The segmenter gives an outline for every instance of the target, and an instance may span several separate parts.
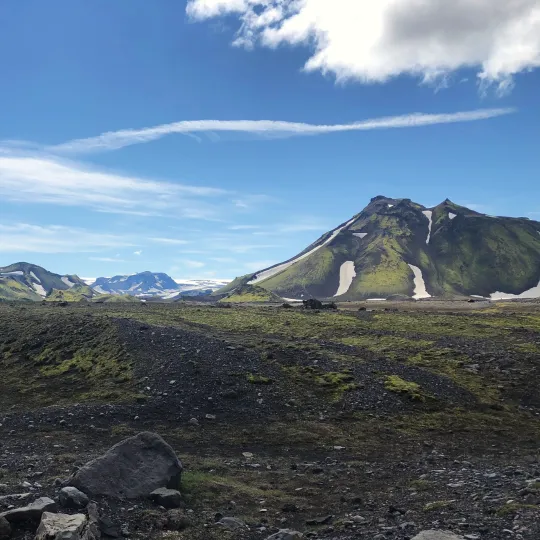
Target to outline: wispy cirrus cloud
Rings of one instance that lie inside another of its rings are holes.
[[[55,225],[44,226],[25,223],[14,223],[4,224],[0,223],[0,252],[19,253],[29,252],[38,253],[58,253],[95,252],[115,248],[136,246],[132,239],[116,235],[92,231],[80,228]]]
[[[155,243],[173,245],[184,245],[189,243],[189,241],[188,240],[172,238],[160,237],[152,237],[148,239],[150,240],[150,241]]]
[[[89,260],[103,262],[117,263],[120,262],[128,262],[127,260],[118,258],[110,257],[89,257]]]
[[[383,129],[407,128],[485,120],[513,113],[515,108],[495,108],[449,113],[432,114],[416,113],[371,119],[345,124],[314,124],[267,120],[212,120],[182,121],[138,129],[129,129],[107,132],[97,136],[69,141],[61,144],[49,147],[48,150],[54,153],[85,153],[119,149],[131,145],[150,142],[172,134],[191,134],[201,132],[240,132],[269,138],[318,135],[341,132],[365,131]]]
[[[211,220],[217,220],[222,211],[223,203],[227,191],[217,188],[151,180],[134,175],[124,174],[98,169],[87,164],[63,159],[48,154],[19,152],[5,149],[0,155],[0,197],[6,200],[24,203],[28,202],[71,206],[86,207],[100,212],[124,214],[139,216],[173,215],[181,218]]]

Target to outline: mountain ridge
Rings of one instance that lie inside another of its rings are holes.
[[[388,297],[394,295],[404,295],[417,299],[433,297],[450,297],[476,295],[494,298],[529,295],[540,296],[535,289],[540,287],[540,223],[527,218],[497,217],[486,215],[446,199],[438,205],[427,207],[406,198],[396,199],[379,195],[371,199],[369,204],[359,213],[322,236],[294,257],[235,280],[217,293],[228,293],[244,283],[255,284],[283,297],[302,299],[308,297],[336,298],[341,301]]]

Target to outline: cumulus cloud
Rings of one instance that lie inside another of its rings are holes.
[[[310,46],[313,51],[305,66],[306,70],[333,74],[339,80],[355,79],[365,83],[380,83],[402,74],[417,76],[427,82],[441,80],[461,68],[474,68],[483,87],[494,83],[502,93],[512,87],[514,75],[540,66],[540,4],[537,0],[188,0],[187,13],[193,20],[203,20],[226,15],[236,15],[241,21],[234,41],[235,45],[250,48],[258,45],[273,48],[283,44]]]
[[[369,119],[352,123],[327,125],[265,120],[209,120],[183,121],[137,129],[128,129],[104,133],[98,136],[74,140],[50,147],[49,151],[57,153],[85,153],[119,149],[127,146],[149,142],[173,134],[182,134],[200,132],[240,132],[269,138],[318,135],[337,132],[362,131],[381,129],[404,128],[485,120],[516,112],[511,108],[495,108],[451,113],[431,114],[415,113],[397,116]],[[244,201],[234,201],[240,207]]]

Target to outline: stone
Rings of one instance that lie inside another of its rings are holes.
[[[267,540],[298,540],[304,538],[303,534],[297,531],[292,530],[288,529],[283,529],[265,539]]]
[[[86,511],[87,510],[89,522],[87,527],[81,540],[101,540],[101,532],[99,526],[99,514],[97,504],[94,502],[90,502],[87,507]]]
[[[39,521],[44,512],[54,512],[56,509],[56,505],[55,501],[47,497],[42,497],[27,506],[6,511],[0,514],[0,518],[5,518],[8,522],[13,523],[28,521]]]
[[[4,517],[0,517],[0,540],[6,540],[10,538],[11,534],[11,526],[9,522]]]
[[[109,518],[105,517],[98,518],[98,525],[99,529],[102,533],[108,537],[117,538],[121,537],[122,533],[121,532],[121,527],[119,523],[115,522]]]
[[[464,540],[464,538],[453,533],[448,531],[432,530],[427,530],[421,532],[411,540]]]
[[[89,502],[89,498],[81,491],[74,487],[69,486],[61,489],[59,496],[59,501],[61,505],[67,508],[76,509],[81,509],[86,507]]]
[[[42,516],[41,522],[37,530],[35,540],[80,540],[82,532],[86,523],[86,516],[83,514],[76,514],[72,515],[44,512]]]
[[[167,520],[166,529],[173,531],[180,531],[185,529],[191,525],[191,521],[184,513],[184,511],[177,509],[172,509],[167,512]]]
[[[168,509],[180,508],[183,504],[182,496],[180,492],[176,490],[165,488],[158,488],[151,493],[149,497],[154,502]]]
[[[221,526],[227,529],[232,531],[239,530],[247,530],[248,528],[246,524],[242,521],[236,518],[232,517],[224,517],[218,521],[217,525]]]
[[[102,495],[119,498],[132,498],[145,497],[158,488],[168,486],[179,485],[180,477],[183,468],[181,463],[174,451],[159,435],[149,432],[143,432],[118,443],[103,455],[91,461],[82,467],[68,480],[67,484],[76,488],[89,495]]]

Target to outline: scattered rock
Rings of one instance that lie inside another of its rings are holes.
[[[11,535],[11,526],[9,522],[4,517],[0,517],[0,540],[7,540]]]
[[[323,303],[320,301],[316,299],[312,298],[313,299],[303,300],[303,305],[304,309],[310,309],[314,310],[323,308]]]
[[[101,532],[99,526],[99,514],[97,506],[95,502],[90,502],[87,507],[88,517],[89,522],[87,527],[81,540],[101,540]]]
[[[327,516],[306,520],[306,524],[310,526],[317,526],[324,525],[330,523],[333,518],[333,515],[329,515]]]
[[[173,531],[178,531],[183,530],[191,525],[191,521],[186,516],[182,510],[176,509],[167,511],[167,521],[166,528]]]
[[[121,528],[120,524],[117,523],[110,519],[106,517],[100,517],[98,520],[98,525],[100,532],[107,536],[114,538],[118,538],[122,536]]]
[[[71,486],[61,488],[59,495],[59,503],[63,506],[67,508],[76,509],[81,509],[86,507],[89,502],[89,498],[82,492],[76,488]]]
[[[27,506],[6,511],[0,514],[0,520],[3,516],[9,523],[14,523],[26,521],[39,521],[44,512],[54,512],[56,509],[56,505],[55,501],[47,497],[42,497]]]
[[[176,490],[164,488],[159,488],[150,493],[150,499],[156,503],[168,509],[180,508],[183,504],[182,496],[180,492]]]
[[[464,540],[462,536],[457,535],[448,531],[428,530],[423,531],[414,537],[412,540]]]
[[[37,529],[35,540],[80,540],[82,531],[86,523],[86,516],[82,514],[69,515],[44,512],[38,530]]]
[[[149,432],[142,432],[117,444],[102,456],[86,464],[71,477],[67,483],[90,495],[102,495],[121,498],[134,498],[147,496],[155,489],[172,484],[178,485],[183,468],[181,463],[171,447],[158,435]]]
[[[225,528],[232,531],[239,530],[247,530],[248,528],[246,524],[242,521],[236,518],[232,517],[224,517],[219,520],[216,524]]]
[[[301,539],[304,537],[302,533],[293,530],[287,529],[283,529],[278,532],[270,536],[265,540],[296,540]]]

